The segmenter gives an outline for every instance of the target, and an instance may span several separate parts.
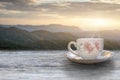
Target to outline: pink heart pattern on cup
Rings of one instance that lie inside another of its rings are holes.
[[[99,42],[96,41],[95,44],[96,49],[97,48],[98,51],[99,49]]]
[[[98,51],[99,49],[99,42],[96,41],[94,44],[96,46],[94,46],[89,42],[85,42],[84,45],[84,49],[85,49],[90,53],[96,48]]]

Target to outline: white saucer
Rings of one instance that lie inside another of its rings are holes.
[[[71,61],[78,62],[79,63],[90,64],[102,62],[110,59],[113,57],[113,52],[105,50],[102,50],[104,51],[100,54],[102,55],[100,55],[95,59],[91,59],[89,60],[83,59],[80,57],[70,52],[68,52],[66,53],[66,57]]]

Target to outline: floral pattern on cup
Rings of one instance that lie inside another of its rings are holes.
[[[100,43],[96,41],[95,43],[95,47],[97,48],[98,51],[100,49],[99,44]]]
[[[96,48],[98,51],[99,49],[99,42],[96,41],[93,46],[92,43],[88,42],[85,42],[84,45],[84,49],[85,49],[90,53]]]

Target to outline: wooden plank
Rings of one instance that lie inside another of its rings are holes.
[[[108,61],[101,63],[90,65],[80,64],[69,61],[67,59],[64,55],[66,52],[67,51],[15,51],[17,52],[13,51],[10,52],[6,51],[1,51],[0,54],[0,80],[48,80],[46,79],[53,80],[120,80],[120,52],[118,51],[114,51],[115,55],[114,58]]]

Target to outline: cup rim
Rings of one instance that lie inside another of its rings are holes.
[[[75,41],[82,40],[105,40],[102,38],[79,38]]]

